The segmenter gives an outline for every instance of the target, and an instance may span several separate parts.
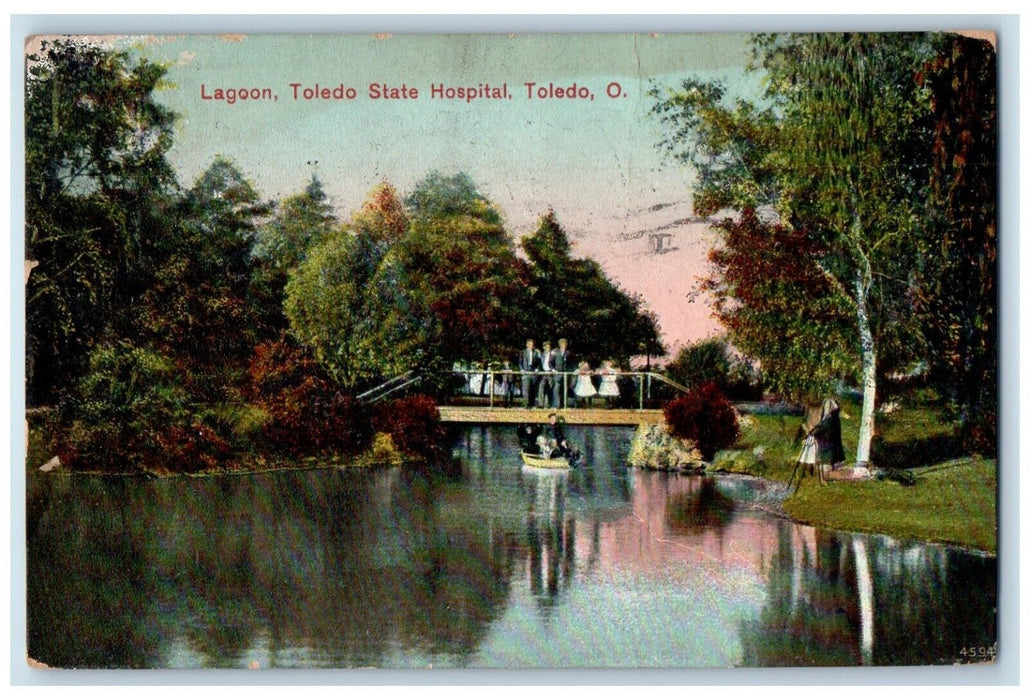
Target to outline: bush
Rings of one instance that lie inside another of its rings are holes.
[[[707,383],[714,383],[724,390],[728,385],[731,366],[725,341],[718,338],[710,338],[682,348],[678,353],[675,359],[665,367],[670,378],[687,387],[695,387]]]
[[[710,462],[718,450],[727,448],[734,443],[739,435],[739,426],[735,409],[715,383],[709,382],[693,389],[685,395],[667,404],[664,411],[666,422],[671,433],[677,437],[693,440],[705,460]]]
[[[678,353],[675,359],[666,366],[666,372],[671,379],[690,388],[696,387],[709,382],[716,384],[721,391],[737,400],[750,401],[761,401],[763,388],[761,374],[745,359],[732,352],[724,338],[710,338],[682,348]]]
[[[372,437],[371,425],[365,408],[352,397],[344,396],[326,376],[316,361],[286,339],[258,345],[249,367],[250,382],[249,399],[268,416],[261,429],[262,440],[268,448],[294,454],[309,454],[337,450],[356,453],[368,445]]]
[[[216,467],[229,455],[229,447],[216,431],[190,411],[189,397],[172,363],[165,357],[149,348],[135,346],[126,341],[98,345],[89,356],[89,373],[82,379],[73,396],[63,409],[70,423],[64,447],[59,455],[62,462],[79,469],[127,469],[140,471],[157,468],[179,471],[193,471]]]
[[[439,455],[446,436],[446,430],[440,421],[440,415],[435,399],[425,395],[417,395],[410,397],[394,400],[382,406],[373,420],[374,431],[390,434],[396,447],[405,453],[430,458]]]

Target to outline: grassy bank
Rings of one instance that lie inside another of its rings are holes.
[[[806,478],[797,493],[785,500],[784,509],[792,518],[802,522],[846,530],[874,532],[893,536],[960,545],[994,553],[997,548],[997,461],[961,454],[959,445],[952,437],[952,428],[927,407],[905,407],[893,413],[877,416],[877,435],[873,448],[873,464],[883,467],[910,470],[917,482],[909,487],[893,481],[835,482],[820,487],[814,478]],[[750,473],[785,482],[790,479],[801,446],[793,441],[801,418],[793,416],[747,415],[735,449],[717,455],[715,468]],[[848,403],[842,412],[842,435],[847,456],[853,459],[858,433],[859,406]]]
[[[925,467],[916,472],[917,480],[914,486],[904,486],[892,481],[838,482],[821,486],[814,480],[806,480],[797,493],[785,502],[784,508],[791,517],[802,522],[824,525],[838,529],[874,532],[900,537],[955,544],[995,553],[997,548],[996,496],[997,480],[995,460],[967,458]]]

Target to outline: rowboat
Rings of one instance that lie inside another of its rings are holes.
[[[548,457],[544,457],[540,455],[532,454],[522,451],[521,455],[525,466],[543,469],[569,469],[571,465],[568,459],[564,456]]]

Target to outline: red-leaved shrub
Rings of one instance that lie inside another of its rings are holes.
[[[332,450],[358,452],[371,441],[371,428],[369,418],[363,406],[351,397],[343,395],[326,376],[315,360],[288,341],[281,340],[257,346],[250,365],[250,400],[269,414],[269,419],[262,430],[262,436],[270,448],[295,454],[316,453]]]
[[[709,382],[696,387],[686,394],[667,404],[664,410],[665,418],[670,431],[675,436],[694,441],[703,458],[707,461],[711,461],[717,451],[731,446],[740,434],[735,408],[714,383]]]
[[[395,446],[405,453],[431,457],[438,455],[446,435],[446,430],[440,421],[440,416],[436,401],[431,397],[424,395],[417,395],[388,402],[380,407],[373,421],[374,431],[391,434]]]

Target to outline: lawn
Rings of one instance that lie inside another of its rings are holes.
[[[801,522],[823,525],[837,529],[882,533],[898,537],[961,545],[993,553],[997,551],[997,472],[995,459],[962,458],[915,470],[916,484],[906,487],[893,481],[835,482],[821,487],[815,479],[806,479],[798,492],[785,501],[784,508],[791,517]]]
[[[904,486],[894,481],[835,482],[821,487],[815,479],[806,478],[798,492],[784,502],[785,511],[797,521],[846,530],[875,532],[893,536],[960,545],[995,553],[997,546],[997,460],[962,454],[951,427],[929,407],[913,406],[877,416],[872,462],[879,467],[910,470],[916,480],[913,486]],[[739,440],[732,450],[717,455],[715,468],[756,474],[778,481],[789,481],[801,446],[793,440],[801,418],[797,416],[745,415]],[[846,453],[852,461],[857,440],[860,406],[847,402],[842,409],[842,435]]]

